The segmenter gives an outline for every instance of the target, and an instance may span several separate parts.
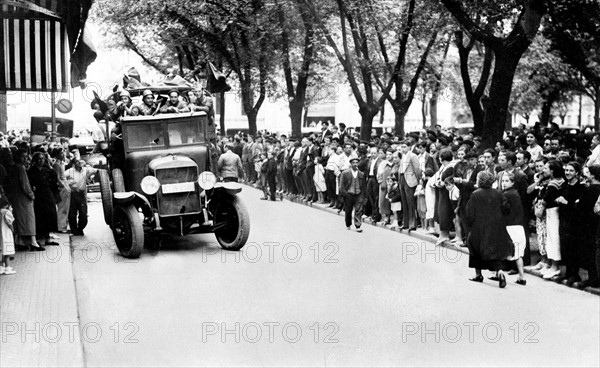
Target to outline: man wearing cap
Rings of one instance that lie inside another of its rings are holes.
[[[120,94],[120,100],[116,105],[116,119],[117,119],[124,116],[131,116],[133,115],[132,108],[132,102],[131,97],[129,92],[125,90],[123,90]]]
[[[367,195],[368,201],[366,211],[368,216],[370,215],[372,219],[376,222],[380,220],[379,207],[379,185],[377,181],[377,170],[381,160],[380,160],[377,147],[370,147],[370,155],[367,167],[365,173],[367,177]]]
[[[357,232],[362,232],[361,226],[362,222],[363,205],[366,201],[367,185],[365,180],[365,176],[362,172],[358,170],[358,165],[359,159],[355,157],[350,158],[351,167],[343,172],[340,176],[340,196],[344,197],[345,222],[347,229],[351,229],[352,216],[353,217],[355,227]],[[354,209],[354,216],[351,215]]]
[[[145,116],[149,116],[153,115],[156,110],[156,105],[154,101],[154,96],[151,90],[147,89],[143,92],[142,102],[143,103],[138,106],[140,114],[141,115]]]
[[[175,113],[190,112],[190,109],[185,102],[179,99],[179,92],[176,90],[171,90],[169,93],[169,100],[165,104],[165,105],[160,108],[159,113]]]

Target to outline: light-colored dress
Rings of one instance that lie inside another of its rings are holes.
[[[9,209],[0,209],[0,225],[1,237],[2,243],[0,247],[0,256],[14,255],[15,253],[14,240],[13,233],[9,225],[12,225],[14,221],[14,217]]]
[[[313,176],[313,181],[314,181],[317,192],[324,192],[328,189],[326,189],[326,184],[324,174],[324,169],[322,164],[319,164],[315,166],[315,172]]]

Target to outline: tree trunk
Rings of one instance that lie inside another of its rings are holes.
[[[220,121],[219,120],[222,137],[226,135],[225,124],[225,92],[221,92],[220,95],[220,102],[219,111]]]
[[[422,128],[425,129],[427,128],[427,113],[426,108],[427,100],[425,95],[423,95],[421,107],[422,121]]]
[[[295,98],[289,102],[290,116],[291,121],[292,129],[291,137],[300,138],[302,135],[301,131],[302,125],[302,116],[304,109],[303,105],[305,104],[303,102],[299,101]]]
[[[249,126],[249,134],[255,136],[257,133],[257,113],[258,112],[254,111],[249,112],[251,113],[247,112],[246,113]]]
[[[375,106],[365,106],[361,108],[360,107],[359,111],[361,118],[360,139],[369,141],[371,138],[372,125],[374,117],[378,113],[379,109]]]
[[[7,132],[7,98],[6,91],[0,91],[0,131],[3,132]]]
[[[439,87],[436,92],[436,89],[429,101],[430,105],[430,120],[432,128],[436,128],[434,126],[438,124],[437,115],[437,108],[439,93]]]
[[[403,109],[399,108],[399,109],[395,110],[395,134],[399,136],[401,140],[404,138],[405,131],[404,126],[404,122],[407,111]]]
[[[558,96],[558,91],[554,92],[554,91],[548,94],[543,102],[540,117],[540,122],[542,126],[546,126],[552,121],[552,117],[551,113],[552,107]]]
[[[595,92],[596,96],[594,100],[594,111],[595,131],[598,132],[600,131],[600,87],[596,87]]]
[[[257,115],[258,111],[254,107],[254,95],[252,89],[251,82],[247,80],[240,78],[241,98],[243,108],[248,120],[249,126],[249,134],[256,135],[257,131],[257,123],[256,125]]]
[[[508,113],[508,107],[510,99],[513,80],[520,57],[520,55],[515,56],[504,53],[496,53],[496,60],[490,88],[490,96],[494,96],[490,100],[485,112],[483,131],[482,135],[483,137],[482,148],[491,148],[495,146],[496,142],[502,139],[504,129],[506,124]]]
[[[578,126],[581,130],[582,126],[582,94],[579,94],[578,113]]]

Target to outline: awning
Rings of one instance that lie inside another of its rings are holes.
[[[2,42],[0,62],[4,71],[0,76],[0,90],[57,91],[65,91],[69,82],[74,87],[80,86],[80,81],[85,80],[87,67],[96,59],[96,52],[85,30],[85,23],[93,0],[0,0],[1,16],[0,38]]]

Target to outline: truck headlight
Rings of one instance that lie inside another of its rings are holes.
[[[156,177],[152,176],[147,176],[142,179],[141,184],[141,188],[144,193],[148,195],[153,195],[159,191],[160,187],[160,183],[158,179]]]
[[[217,183],[217,179],[215,175],[212,172],[208,171],[204,171],[199,175],[198,179],[198,183],[200,187],[204,190],[208,190],[213,188],[216,184]]]

